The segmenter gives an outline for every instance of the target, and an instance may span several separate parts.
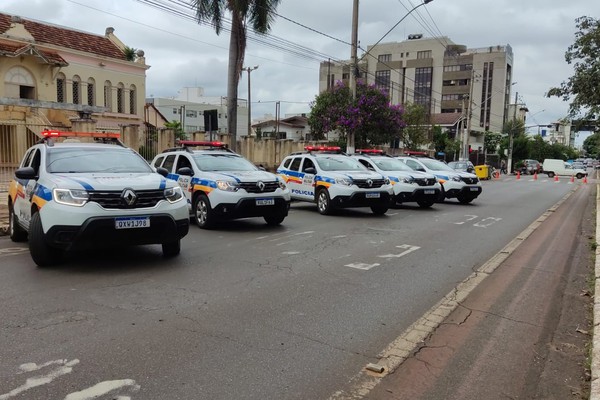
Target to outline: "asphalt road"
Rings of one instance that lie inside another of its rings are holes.
[[[527,178],[485,182],[483,194],[468,207],[451,200],[427,210],[406,206],[379,217],[360,209],[342,211],[338,216],[320,217],[314,205],[294,203],[290,215],[279,228],[267,227],[261,219],[234,221],[214,231],[203,231],[194,226],[182,244],[182,255],[174,260],[161,259],[159,246],[103,250],[72,254],[65,265],[50,269],[36,269],[24,245],[0,237],[0,321],[0,399],[112,399],[116,396],[134,399],[325,399],[348,384],[349,380],[422,314],[578,184]]]

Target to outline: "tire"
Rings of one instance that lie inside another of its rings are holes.
[[[193,205],[194,221],[200,228],[205,229],[210,229],[214,227],[215,223],[215,217],[210,204],[210,200],[208,198],[205,194],[201,193],[195,197]]]
[[[61,261],[63,254],[63,250],[52,247],[46,243],[40,216],[39,212],[35,212],[32,216],[30,224],[29,237],[29,247],[31,256],[33,260],[39,267],[43,267],[55,265]]]
[[[333,212],[333,208],[330,197],[326,188],[320,188],[317,192],[317,196],[316,200],[319,213],[323,215],[329,215]]]
[[[552,178],[556,175],[552,172],[548,172],[547,174],[549,178]]]
[[[28,235],[26,231],[19,225],[17,216],[14,213],[13,207],[9,205],[9,231],[10,237],[13,242],[22,242],[26,241]]]
[[[457,200],[462,204],[467,204],[471,203],[474,199],[469,197],[459,196],[457,196]]]
[[[372,209],[373,214],[378,215],[383,215],[388,211],[389,207],[384,205],[379,205],[375,206],[371,206],[371,211]]]
[[[283,213],[275,213],[270,215],[266,215],[263,217],[268,226],[277,226],[281,224],[285,218],[287,216]]]
[[[437,199],[436,200],[437,203],[443,203],[445,200],[446,199],[445,190],[442,184],[441,188],[440,193]]]
[[[581,179],[583,178],[583,174],[579,173],[577,175],[576,173],[576,177],[577,179]]]
[[[435,202],[436,201],[430,200],[420,200],[422,201],[417,201],[417,204],[422,208],[428,208],[432,207]]]
[[[180,238],[174,242],[164,243],[162,245],[163,256],[166,257],[172,257],[176,256],[180,254],[181,242]]]

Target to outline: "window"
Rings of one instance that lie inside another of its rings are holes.
[[[60,73],[59,73],[56,78],[57,102],[61,103],[65,103],[66,101],[66,78],[64,74]]]
[[[172,168],[174,164],[176,155],[171,155],[167,156],[162,166],[164,168],[171,172]]]
[[[164,157],[158,157],[155,161],[153,165],[157,168],[161,166],[161,164],[164,159]]]
[[[415,76],[414,103],[417,104],[423,105],[427,111],[430,110],[431,99],[432,91],[432,82],[433,70],[430,66],[425,68],[415,68]]]
[[[387,62],[391,61],[391,54],[382,54],[378,56],[378,61],[381,62]]]
[[[117,86],[117,112],[120,113],[124,113],[124,85],[120,82]]]
[[[460,65],[452,65],[444,66],[444,72],[448,72],[465,71],[470,71],[472,68],[472,64],[462,64]]]
[[[72,80],[72,102],[75,104],[81,104],[81,80],[79,76],[75,75]]]
[[[91,106],[95,106],[95,81],[93,78],[89,78],[87,82],[87,104]]]
[[[293,171],[299,171],[301,162],[302,161],[302,157],[297,157],[293,159],[293,161],[290,166],[289,169]]]
[[[389,70],[386,70],[382,71],[376,71],[376,74],[375,83],[378,88],[387,92],[389,92],[391,79],[391,71]]]
[[[350,75],[348,74],[350,73],[343,73],[342,75],[342,79],[344,80],[348,80]]]
[[[173,114],[178,114],[178,110],[180,109],[176,108],[173,108],[172,111],[173,109]]]
[[[19,66],[9,68],[5,76],[5,92],[4,96],[13,98],[30,99],[35,99],[35,81],[33,76],[26,68]]]
[[[302,171],[305,172],[309,168],[315,168],[315,166],[312,160],[308,158],[305,158],[304,161],[302,168]]]
[[[137,113],[136,107],[137,108],[136,94],[137,96],[135,84],[130,86],[129,97],[129,114],[136,115]]]
[[[418,51],[417,54],[417,59],[421,59],[432,58],[432,52],[431,50],[428,50],[424,51]]]
[[[186,117],[195,118],[199,117],[198,116],[198,112],[195,110],[186,110]]]
[[[104,106],[110,111],[112,111],[112,83],[109,81],[105,81],[104,86]]]

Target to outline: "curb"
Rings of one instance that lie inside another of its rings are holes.
[[[600,313],[600,248],[597,246],[595,250],[594,288],[593,321],[593,331],[591,355],[591,375],[590,400],[600,400]],[[600,243],[600,184],[596,184],[597,193],[596,198],[597,203],[596,214],[596,229],[595,244]]]

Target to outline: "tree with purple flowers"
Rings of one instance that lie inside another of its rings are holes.
[[[345,141],[349,132],[353,132],[355,136],[355,146],[359,148],[390,143],[393,139],[400,137],[402,129],[405,125],[403,118],[404,110],[402,106],[390,104],[387,94],[375,86],[357,82],[356,96],[354,100],[349,88],[341,82],[338,82],[331,91],[324,92],[316,96],[315,100],[311,105],[311,113],[308,121],[313,137],[322,138],[329,132],[336,131],[340,133],[340,138]]]

